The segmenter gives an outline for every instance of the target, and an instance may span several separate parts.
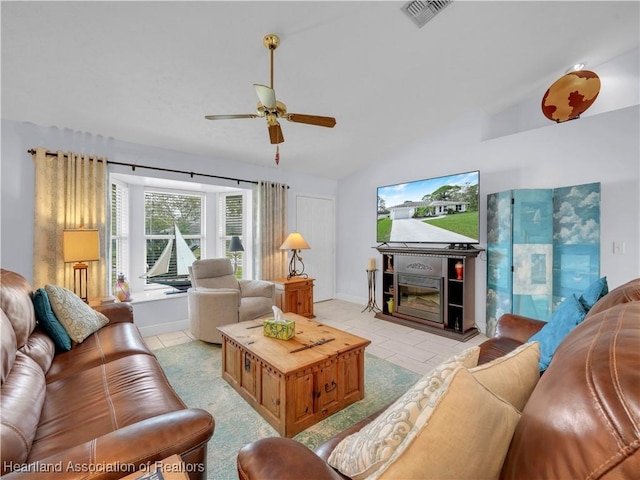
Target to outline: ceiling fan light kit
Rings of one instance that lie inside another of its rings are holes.
[[[280,44],[280,40],[278,36],[274,34],[268,34],[263,38],[263,43],[270,53],[270,85],[254,84],[254,88],[259,100],[255,114],[210,115],[206,115],[204,119],[211,120],[219,120],[253,118],[266,118],[267,125],[270,141],[270,143],[278,145],[284,142],[284,138],[280,124],[278,119],[285,119],[292,122],[325,127],[332,128],[336,125],[336,119],[332,117],[292,113],[288,113],[286,105],[276,99],[275,91],[273,87],[274,83],[274,53]],[[279,149],[276,150],[276,164],[279,164]]]

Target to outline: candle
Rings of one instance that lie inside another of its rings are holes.
[[[368,270],[375,270],[376,268],[376,259],[374,258],[369,258],[368,261]]]

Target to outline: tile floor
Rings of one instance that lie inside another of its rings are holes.
[[[369,353],[421,374],[427,373],[433,368],[449,357],[486,340],[486,336],[482,334],[463,342],[432,334],[375,318],[372,312],[361,312],[364,306],[340,300],[330,300],[314,304],[315,320],[371,340],[371,345],[365,350]],[[153,350],[192,341],[195,339],[188,330],[184,330],[144,338],[148,345]]]

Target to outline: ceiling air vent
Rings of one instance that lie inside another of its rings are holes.
[[[418,27],[422,27],[453,1],[454,0],[439,0],[423,1],[418,0],[409,2],[403,6],[403,10],[414,22]]]

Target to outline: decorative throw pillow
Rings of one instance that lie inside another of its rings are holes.
[[[521,414],[510,404],[487,389],[465,368],[459,367],[445,381],[441,393],[430,401],[403,442],[388,461],[368,479],[438,480],[445,479],[498,479],[509,447]]]
[[[362,479],[372,474],[391,458],[394,452],[402,443],[423,411],[440,396],[446,379],[458,367],[470,368],[477,365],[480,347],[474,346],[442,363],[427,374],[372,422],[357,432],[344,438],[331,453],[328,463],[353,479]]]
[[[71,339],[78,343],[80,343],[91,334],[103,327],[108,323],[108,318],[101,313],[94,310],[90,307],[72,291],[62,287],[51,285],[46,285],[45,290],[49,298],[54,313],[59,321],[67,332]]]
[[[524,344],[505,355],[485,364],[469,369],[474,378],[496,395],[507,401],[518,410],[522,411],[535,387],[540,377],[539,368],[540,349],[538,341]]]
[[[53,311],[47,294],[45,289],[40,288],[35,291],[32,298],[38,322],[43,331],[52,339],[58,351],[69,351],[71,348],[71,340],[67,332],[57,319]]]
[[[536,341],[540,343],[540,354],[539,369],[541,373],[546,370],[550,363],[554,353],[567,334],[585,318],[586,312],[584,308],[573,293],[563,301],[553,313],[546,325],[529,339],[529,342]]]
[[[582,305],[587,312],[594,306],[597,301],[608,293],[608,285],[606,277],[602,277],[591,284],[584,291],[580,296],[579,300]]]

